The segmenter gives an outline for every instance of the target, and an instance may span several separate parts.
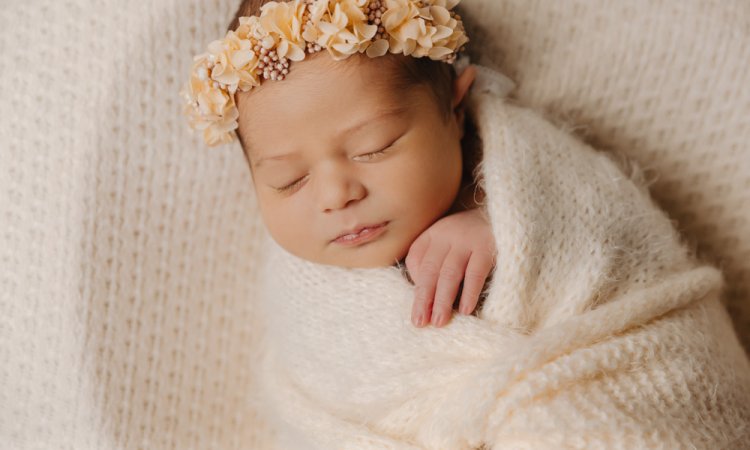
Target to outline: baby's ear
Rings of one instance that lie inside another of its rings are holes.
[[[469,65],[464,69],[462,73],[457,76],[453,83],[453,90],[452,107],[454,111],[460,107],[476,77],[477,71],[476,67],[473,65]]]
[[[476,77],[477,71],[475,65],[469,65],[457,77],[454,81],[453,86],[452,109],[455,115],[455,118],[458,125],[460,134],[459,139],[463,138],[465,130],[465,112],[464,101],[468,92]]]

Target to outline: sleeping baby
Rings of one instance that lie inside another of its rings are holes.
[[[273,239],[290,253],[310,261],[345,267],[373,267],[393,265],[404,261],[417,287],[413,311],[413,323],[419,327],[430,321],[439,327],[448,321],[460,282],[464,279],[459,311],[468,315],[476,305],[485,280],[493,264],[495,248],[490,227],[479,205],[470,171],[463,171],[464,112],[461,102],[472,83],[475,71],[471,66],[456,78],[452,67],[442,62],[391,54],[374,59],[358,54],[344,61],[334,61],[327,53],[319,52],[306,58],[302,69],[289,73],[283,83],[270,83],[236,96],[239,113],[239,135],[247,155],[262,216]]]
[[[482,193],[473,176],[474,155],[468,155],[470,136],[465,138],[465,114],[462,102],[477,73],[471,65],[458,76],[453,66],[443,61],[388,52],[373,59],[362,52],[364,35],[354,44],[344,28],[315,38],[315,42],[344,39],[335,46],[350,46],[340,52],[323,52],[320,44],[287,41],[308,53],[295,70],[288,70],[295,53],[279,58],[279,52],[256,43],[254,50],[232,41],[224,51],[230,63],[244,56],[243,67],[257,65],[259,74],[242,76],[237,68],[224,67],[219,60],[211,75],[241,88],[234,96],[237,133],[249,165],[264,224],[276,242],[293,255],[318,263],[346,267],[405,265],[416,286],[412,318],[414,325],[444,325],[450,319],[454,300],[460,314],[473,312],[492,268],[496,250],[486,216],[479,207]],[[407,37],[418,13],[417,2],[399,2],[387,14],[385,2],[373,2],[360,12],[359,2],[333,2],[329,6],[341,27],[345,20],[363,20],[373,15],[371,28],[355,29],[368,34],[396,27]],[[436,11],[446,11],[432,37],[423,36],[453,62],[460,47],[468,40],[460,27],[459,16],[451,17],[443,2],[435,2]],[[268,2],[243,2],[229,32],[240,27],[240,17],[258,14]],[[223,143],[227,137],[209,126],[204,131],[208,144]],[[281,14],[301,14],[303,2],[282,3]],[[255,85],[265,72],[270,80],[275,70],[284,82]],[[239,33],[247,33],[254,25],[243,18]],[[308,14],[322,14],[323,1]],[[209,92],[193,92],[194,99]],[[254,58],[242,52],[258,51]],[[238,48],[229,55],[232,43]],[[230,105],[211,105],[223,109]]]
[[[268,325],[266,356],[259,362],[264,415],[279,432],[280,449],[672,448],[708,448],[747,441],[741,426],[750,418],[750,367],[729,364],[729,354],[741,351],[718,299],[723,283],[720,271],[695,259],[663,212],[652,202],[637,173],[606,153],[598,152],[534,112],[512,104],[506,96],[513,84],[500,73],[458,57],[468,40],[455,0],[244,0],[224,39],[213,42],[195,61],[184,95],[191,124],[210,146],[241,141],[268,239],[268,259],[264,261],[258,310]]]

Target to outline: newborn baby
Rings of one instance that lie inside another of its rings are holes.
[[[474,180],[465,178],[462,139],[465,134],[465,116],[461,102],[471,85],[476,72],[471,65],[453,81],[452,67],[442,67],[442,62],[423,61],[420,76],[436,78],[410,80],[410,68],[418,64],[412,56],[388,55],[373,60],[361,54],[336,62],[326,53],[318,53],[298,64],[282,83],[266,83],[246,93],[238,93],[239,135],[248,159],[263,220],[274,240],[293,255],[318,263],[348,267],[373,267],[397,264],[403,259],[417,287],[412,320],[419,327],[430,321],[440,327],[448,321],[461,279],[465,279],[458,311],[467,315],[474,310],[484,283],[492,267],[495,249],[489,224],[474,195]]]
[[[232,99],[236,104],[236,131],[249,164],[263,221],[274,240],[292,255],[317,263],[352,268],[406,265],[408,278],[416,284],[412,321],[418,328],[429,323],[439,327],[449,322],[455,299],[460,314],[473,313],[494,263],[496,250],[486,214],[479,206],[482,194],[473,177],[474,159],[467,147],[471,136],[465,136],[465,115],[462,103],[477,73],[471,65],[458,76],[452,64],[455,54],[445,61],[390,53],[374,58],[355,52],[342,61],[335,51],[318,52],[313,44],[305,48],[311,52],[290,71],[287,64],[279,66],[284,83],[265,82],[246,92],[237,91]],[[389,13],[386,2],[371,2],[365,9],[373,18],[373,24],[406,33],[421,12],[407,2],[392,2]],[[441,33],[450,31],[458,48],[467,41],[460,23],[445,14],[456,2],[439,1],[425,11],[442,17]],[[271,1],[243,1],[230,28],[230,34],[240,26],[240,17],[260,15],[263,5],[277,5]],[[335,12],[347,11],[347,21],[361,17],[355,3],[345,1],[323,6]],[[306,2],[289,2],[280,10],[294,16]],[[258,48],[258,56],[274,63],[266,48]]]

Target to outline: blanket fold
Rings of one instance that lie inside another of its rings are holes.
[[[264,400],[283,449],[332,449],[683,448],[748,448],[750,442],[750,367],[719,299],[724,284],[721,272],[696,260],[667,216],[654,204],[638,175],[608,154],[598,152],[532,111],[510,104],[491,69],[483,68],[468,98],[468,111],[482,141],[483,158],[477,170],[486,195],[486,209],[498,247],[498,260],[485,300],[474,316],[455,315],[445,328],[415,328],[409,319],[415,290],[397,268],[348,269],[311,263],[286,252],[266,235],[266,260],[259,311],[267,322],[266,353],[261,371]]]

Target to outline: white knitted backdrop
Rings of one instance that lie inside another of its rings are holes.
[[[208,151],[186,131],[178,93],[193,56],[226,27],[236,6],[236,1],[39,1],[5,3],[0,10],[0,78],[2,129],[0,273],[0,449],[246,449],[266,448],[255,429],[258,423],[247,403],[253,391],[251,375],[254,325],[250,290],[255,275],[253,253],[259,223],[244,157],[235,147]]]
[[[269,445],[262,421],[252,409],[252,366],[262,325],[253,321],[252,292],[257,265],[255,251],[261,227],[245,162],[237,146],[208,150],[186,130],[177,93],[193,56],[222,34],[240,0],[170,0],[119,2],[111,0],[33,0],[3,3],[0,13],[0,255],[0,449],[266,449]],[[744,69],[750,57],[750,5],[743,0],[709,1],[464,0],[467,21],[486,27],[484,33],[473,36],[487,60],[518,80],[520,101],[589,126],[589,137],[596,145],[621,149],[659,174],[653,194],[678,222],[680,229],[723,267],[730,285],[731,312],[747,346],[750,342],[750,218],[750,75]]]

